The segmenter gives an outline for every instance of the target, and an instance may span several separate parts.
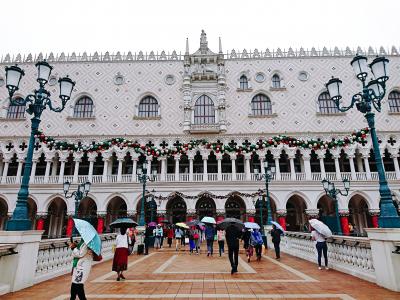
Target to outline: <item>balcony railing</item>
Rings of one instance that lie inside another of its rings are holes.
[[[205,175],[202,173],[193,173],[191,177],[189,173],[181,173],[178,177],[173,173],[168,173],[163,176],[160,174],[154,174],[150,175],[152,181],[179,182],[199,182],[208,181],[213,182],[244,181],[248,182],[260,180],[262,175],[259,173],[251,173],[248,180],[245,173],[222,173],[219,177],[217,173],[209,173]],[[120,177],[114,173],[113,175],[92,175],[91,180],[89,175],[80,175],[76,178],[72,175],[65,175],[61,178],[58,176],[36,176],[31,178],[31,184],[39,185],[46,184],[58,184],[67,181],[74,183],[83,183],[90,180],[93,184],[112,183],[133,183],[137,182],[136,176],[132,176],[132,174],[122,174]],[[379,181],[379,177],[377,172],[370,172],[370,176],[365,172],[358,172],[354,173],[354,179],[351,172],[341,172],[339,179],[336,172],[326,172],[324,177],[322,173],[311,173],[311,180],[307,180],[305,173],[297,173],[282,172],[279,176],[274,176],[272,181],[286,181],[293,182],[300,181],[319,182],[325,178],[331,181],[340,181],[346,178],[352,181]],[[0,185],[15,185],[21,183],[22,177],[19,178],[19,182],[17,182],[17,176],[8,176],[4,177],[0,177]],[[398,181],[400,178],[397,179],[396,172],[385,172],[388,181]]]

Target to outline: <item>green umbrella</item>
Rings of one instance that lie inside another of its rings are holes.
[[[102,254],[101,253],[101,239],[96,230],[89,222],[79,219],[73,219],[77,231],[78,231],[84,242],[88,247],[98,255]]]

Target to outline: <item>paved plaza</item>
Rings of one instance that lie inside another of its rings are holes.
[[[261,262],[253,261],[248,263],[243,252],[240,256],[239,273],[232,276],[227,256],[217,257],[207,257],[204,253],[198,256],[184,251],[177,252],[164,249],[146,256],[133,255],[129,257],[129,268],[125,274],[126,280],[117,282],[115,272],[111,272],[111,261],[104,262],[93,267],[89,280],[85,285],[85,289],[88,299],[229,299],[233,298],[252,299],[341,299],[345,300],[358,299],[399,299],[400,295],[358,278],[332,270],[318,270],[317,265],[291,256],[284,255],[279,262],[274,259],[271,251],[264,255]],[[15,293],[2,296],[2,299],[69,299],[70,276],[66,275],[42,283],[30,288]]]

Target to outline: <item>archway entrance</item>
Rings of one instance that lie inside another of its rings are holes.
[[[245,221],[246,206],[242,198],[236,195],[231,195],[227,200],[225,204],[225,214],[226,218],[236,218],[240,220]]]
[[[349,233],[352,235],[366,235],[365,228],[373,227],[371,218],[368,207],[367,202],[361,195],[355,195],[350,199],[349,204],[349,221],[353,226],[353,232]]]
[[[5,228],[6,223],[8,218],[8,206],[5,200],[1,198],[0,199],[0,230],[4,230]]]
[[[196,212],[199,219],[200,221],[203,217],[207,216],[214,217],[215,219],[216,213],[216,205],[213,199],[207,196],[203,196],[197,201],[196,206]]]
[[[292,195],[287,202],[286,207],[287,212],[286,219],[286,227],[288,231],[307,231],[308,229],[307,221],[307,217],[305,213],[305,209],[307,208],[306,203],[302,197],[297,195]]]
[[[111,223],[118,218],[127,217],[127,205],[124,200],[120,197],[116,196],[108,203],[107,208],[107,214],[105,222],[107,229],[109,228],[109,224]]]
[[[45,231],[44,235],[50,238],[58,238],[66,235],[66,220],[67,206],[65,202],[62,198],[54,198],[51,202],[48,208],[48,215],[45,221]]]
[[[167,217],[168,220],[174,224],[178,223],[179,222],[186,222],[187,208],[185,201],[180,197],[176,197],[174,198],[169,200],[166,207]]]
[[[78,210],[78,214],[79,218],[86,220],[96,228],[97,228],[97,206],[94,200],[88,197],[86,197],[80,202]]]

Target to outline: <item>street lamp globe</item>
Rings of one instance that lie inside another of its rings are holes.
[[[352,66],[356,76],[359,80],[365,81],[366,78],[368,74],[368,72],[367,57],[359,55],[358,55],[354,57],[350,64]]]
[[[371,95],[373,99],[381,99],[384,93],[384,87],[383,89],[382,83],[377,80],[373,80],[366,86],[373,91],[373,95]]]
[[[264,167],[265,169],[268,168],[269,164],[268,165],[268,161],[264,161]]]
[[[328,191],[329,185],[329,184],[328,180],[324,179],[323,181],[322,179],[322,184],[325,191]]]
[[[145,161],[142,166],[143,174],[146,174],[147,172],[146,173],[147,169],[147,164]]]
[[[342,182],[343,180],[344,187],[347,192],[350,188],[350,181],[347,179],[343,179]]]
[[[329,182],[328,185],[328,191],[333,191],[335,188],[335,186],[333,182]]]
[[[68,101],[70,99],[72,91],[75,85],[75,82],[73,81],[67,76],[67,77],[60,78],[58,82],[59,82],[60,88],[60,93],[59,97],[64,101]]]
[[[46,84],[48,81],[53,67],[49,65],[46,61],[39,61],[41,62],[37,62],[35,65],[38,69],[38,76],[37,81],[42,85]]]
[[[6,86],[10,94],[11,95],[20,88],[19,87],[19,86],[21,78],[25,75],[24,71],[16,65],[14,66],[7,67],[5,68],[6,72]]]
[[[336,101],[336,100],[340,100],[342,97],[340,93],[342,82],[340,79],[336,78],[331,78],[326,85],[326,87],[328,91],[331,98]]]
[[[84,183],[84,190],[86,194],[89,193],[91,185],[91,182],[88,181]]]
[[[384,57],[376,57],[370,65],[369,65],[371,69],[375,79],[379,81],[380,82],[386,82],[389,78],[387,75],[387,65],[389,62],[389,60]]]

